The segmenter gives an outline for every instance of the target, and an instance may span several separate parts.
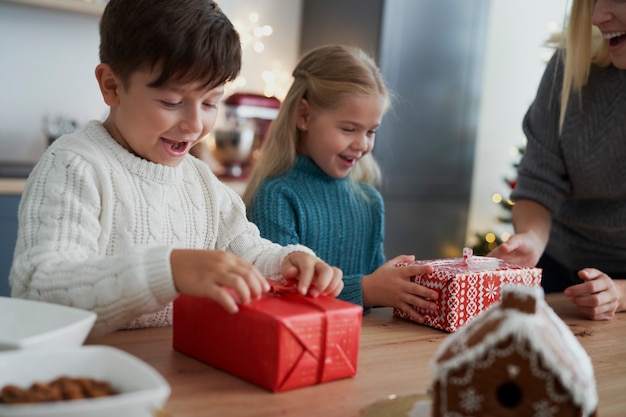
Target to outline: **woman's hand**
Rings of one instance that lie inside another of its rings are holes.
[[[534,237],[533,233],[522,233],[511,236],[507,242],[503,243],[490,252],[487,256],[499,258],[511,263],[531,267],[535,266],[539,260],[544,249],[544,245]]]
[[[565,289],[564,295],[569,298],[583,316],[592,320],[605,320],[612,319],[615,315],[615,313],[624,310],[624,297],[626,286],[626,282],[616,281],[601,271],[593,268],[586,268],[579,271],[578,276],[586,282],[580,284],[574,285]]]
[[[552,221],[550,212],[543,206],[535,201],[522,199],[516,202],[512,209],[513,223],[516,234],[511,237],[507,242],[500,245],[487,255],[502,259],[519,265],[532,267],[536,265],[545,249],[548,241]]]

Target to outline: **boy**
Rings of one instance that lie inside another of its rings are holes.
[[[105,122],[91,121],[80,131],[57,139],[40,160],[28,180],[19,210],[19,232],[10,279],[13,296],[69,305],[98,313],[91,337],[123,328],[153,327],[171,324],[171,302],[180,292],[209,297],[234,314],[238,304],[254,300],[270,289],[265,277],[281,273],[284,277],[297,279],[300,293],[336,295],[342,290],[342,272],[318,259],[309,248],[297,245],[279,246],[261,238],[257,228],[246,220],[245,208],[240,198],[212,174],[208,166],[188,154],[190,148],[213,128],[225,83],[237,77],[241,63],[240,39],[231,22],[211,0],[110,0],[100,21],[100,62],[95,72],[103,98],[111,110]]]

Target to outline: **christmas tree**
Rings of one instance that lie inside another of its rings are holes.
[[[477,243],[472,248],[474,254],[481,255],[486,255],[510,237],[513,230],[512,225],[509,232],[504,232],[499,235],[494,231],[490,231],[482,233],[476,233]],[[497,217],[497,221],[500,223],[512,224],[512,209],[515,203],[509,198],[504,198],[501,194],[496,192],[492,196],[492,201],[502,207],[506,214]],[[546,41],[545,45],[554,50],[564,43],[562,32],[553,32]],[[522,147],[515,147],[511,149],[511,154],[517,157],[517,161],[513,165],[516,171],[525,149],[525,139]],[[592,35],[595,48],[603,42],[601,32],[594,27]],[[517,183],[517,178],[509,179],[504,177],[504,181],[507,185],[510,193],[515,187]],[[553,53],[553,51],[543,57],[543,61],[547,64]]]
[[[476,233],[477,242],[472,248],[474,254],[479,255],[486,255],[492,250],[505,241],[510,237],[510,232],[505,232],[498,235],[494,230],[481,233]],[[498,216],[496,219],[498,223],[512,224],[512,210],[514,203],[509,197],[505,198],[501,193],[495,192],[492,196],[492,202],[499,205],[503,210],[503,215]],[[516,171],[525,147],[523,146],[514,148],[510,152],[518,156],[518,160],[513,165]],[[504,180],[508,188],[509,196],[515,187],[517,182],[516,178],[511,179],[505,177]]]

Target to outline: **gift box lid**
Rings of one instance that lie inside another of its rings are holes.
[[[399,266],[410,264],[431,265],[435,270],[436,276],[447,280],[464,275],[472,275],[483,272],[495,272],[512,271],[533,270],[538,268],[530,267],[526,267],[493,257],[481,256],[474,256],[471,249],[465,248],[463,252],[464,257],[428,260],[417,260],[412,262],[399,264]],[[432,274],[423,274],[427,276]]]

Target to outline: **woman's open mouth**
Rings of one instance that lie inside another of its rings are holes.
[[[612,33],[607,33],[603,34],[604,39],[608,40],[610,46],[613,47],[617,46],[623,43],[626,39],[626,32],[614,32]]]

